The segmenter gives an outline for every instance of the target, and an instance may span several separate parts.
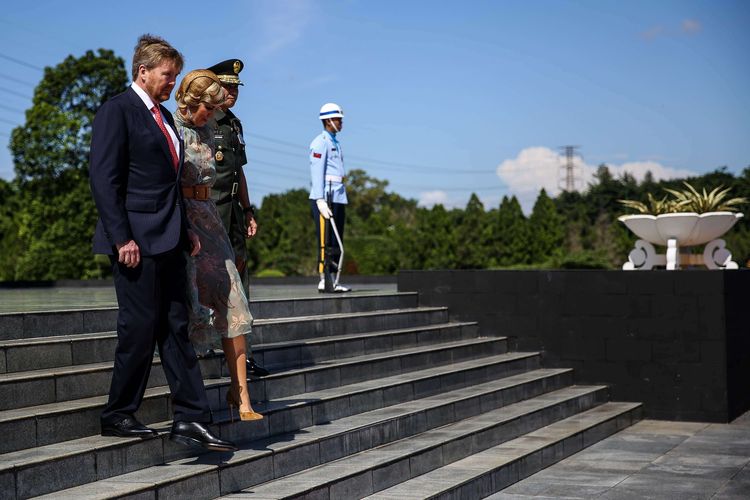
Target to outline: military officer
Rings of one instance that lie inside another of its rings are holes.
[[[246,292],[248,291],[248,280],[246,239],[253,237],[257,231],[257,224],[254,217],[254,210],[250,202],[243,166],[247,163],[242,127],[241,123],[231,110],[238,98],[239,86],[243,85],[238,76],[244,65],[240,59],[229,59],[207,68],[218,76],[227,94],[227,98],[222,106],[215,111],[213,127],[215,144],[215,157],[217,174],[216,181],[212,189],[212,196],[232,243],[235,253],[236,267],[239,272]]]
[[[235,264],[242,280],[244,290],[249,299],[249,280],[247,262],[248,254],[245,240],[254,237],[257,231],[254,209],[250,202],[246,180],[243,167],[247,162],[242,126],[240,121],[230,109],[236,104],[240,85],[244,85],[238,77],[244,66],[240,59],[229,59],[208,68],[219,78],[227,94],[224,104],[215,110],[213,120],[208,126],[213,130],[215,146],[216,180],[211,190],[212,196],[233,246],[235,254]],[[269,372],[256,364],[252,358],[248,358],[248,373],[257,376],[266,376]]]
[[[327,221],[335,225],[342,242],[344,236],[345,208],[348,203],[345,186],[345,175],[343,155],[337,136],[343,126],[343,110],[336,103],[326,103],[321,108],[319,114],[324,130],[311,142],[310,151],[311,190],[309,197],[318,241],[318,270],[320,274],[318,292],[347,292],[351,289],[340,284],[337,279],[326,286],[325,272],[338,276],[338,265],[341,252],[336,238],[327,234],[326,225]],[[327,246],[331,251],[331,255],[325,256]],[[325,269],[327,259],[329,268]]]

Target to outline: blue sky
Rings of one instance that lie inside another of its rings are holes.
[[[175,2],[161,12],[149,12],[155,2],[135,0],[126,3],[82,1],[40,1],[11,3],[0,14],[0,177],[13,178],[12,162],[6,146],[11,129],[22,122],[43,67],[57,64],[68,55],[102,47],[114,50],[129,66],[134,42],[144,31],[161,35],[184,53],[187,71],[237,56],[245,61],[244,82],[235,111],[245,124],[250,162],[246,169],[252,198],[258,203],[266,194],[308,185],[307,146],[320,129],[317,112],[321,104],[334,100],[346,110],[345,129],[340,136],[348,169],[363,168],[371,175],[389,181],[389,189],[427,205],[464,206],[471,192],[476,192],[487,206],[496,206],[504,194],[517,194],[528,211],[541,187],[557,193],[561,161],[559,147],[570,144],[581,146],[576,172],[583,187],[598,164],[607,163],[615,173],[630,172],[640,178],[648,170],[663,178],[700,173],[725,165],[734,173],[750,165],[750,1],[561,1],[443,1],[291,0],[200,2],[190,0]]]

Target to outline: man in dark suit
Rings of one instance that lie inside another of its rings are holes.
[[[152,437],[156,432],[137,421],[134,415],[141,403],[148,379],[157,343],[162,365],[171,390],[174,419],[170,438],[175,441],[215,450],[236,450],[233,443],[219,439],[204,424],[211,422],[211,415],[196,355],[188,339],[185,249],[194,255],[201,250],[198,238],[189,228],[183,205],[179,179],[183,151],[171,114],[159,103],[168,99],[183,64],[182,55],[163,39],[144,34],[136,45],[132,66],[133,83],[126,91],[110,99],[100,108],[93,123],[90,156],[90,185],[100,217],[94,235],[94,252],[110,255],[119,308],[117,324],[118,341],[108,403],[101,414],[101,435],[128,437]]]

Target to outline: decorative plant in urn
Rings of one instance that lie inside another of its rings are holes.
[[[734,269],[738,268],[725,244],[725,240],[718,238],[730,229],[744,214],[736,212],[739,206],[748,202],[747,198],[729,198],[730,188],[718,187],[708,192],[704,189],[700,192],[688,183],[684,182],[686,189],[680,190],[664,189],[668,194],[659,200],[648,193],[646,203],[634,200],[617,200],[621,204],[638,212],[638,215],[625,215],[617,218],[639,237],[623,268],[627,270],[642,269],[651,269],[657,266],[664,266],[669,270],[679,269],[680,265],[703,265],[711,269]],[[703,255],[681,254],[680,247],[704,245]],[[666,254],[657,254],[654,245],[667,246]]]

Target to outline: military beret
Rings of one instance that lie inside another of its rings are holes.
[[[219,79],[222,83],[230,84],[243,85],[238,76],[244,66],[243,62],[238,59],[229,59],[206,68],[216,74]]]

